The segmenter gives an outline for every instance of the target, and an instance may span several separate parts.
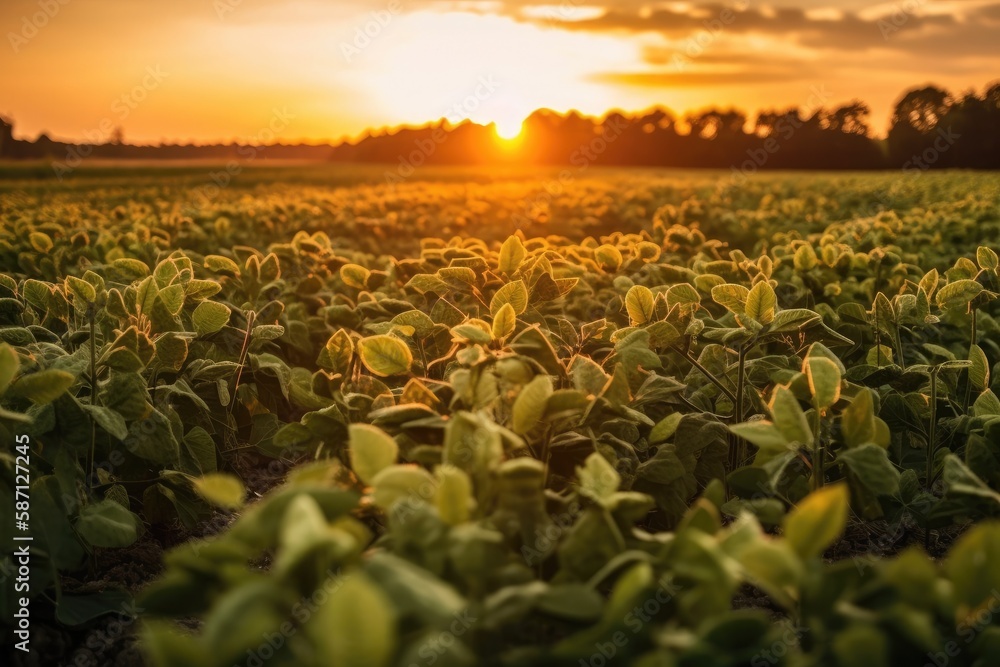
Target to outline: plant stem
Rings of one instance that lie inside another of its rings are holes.
[[[814,441],[813,446],[812,469],[812,488],[814,491],[820,489],[823,485],[824,481],[823,477],[824,457],[825,452],[821,440],[821,415],[818,408],[814,410],[813,429],[813,435]]]
[[[709,380],[727,396],[735,405],[736,401],[736,395],[729,389],[712,373],[697,360],[689,351],[683,350],[675,346],[671,346],[674,351],[680,354],[705,376]]]
[[[895,330],[895,341],[896,351],[898,358],[899,366],[904,370],[906,369],[905,358],[904,360],[903,349],[898,324]]]
[[[95,304],[88,304],[88,316],[90,331],[89,339],[90,355],[90,397],[91,405],[98,406],[98,394],[96,364]],[[96,448],[96,421],[92,414],[91,419],[91,440],[88,461],[88,485],[93,489],[93,479]]]
[[[967,413],[971,402],[971,377],[970,370],[966,369],[965,373],[966,379],[966,386],[962,405],[963,413]],[[977,344],[977,310],[971,309],[971,335],[970,351],[971,353],[971,346]]]
[[[428,373],[428,364],[424,347],[424,342],[422,338],[417,339],[417,345],[420,357],[423,372],[426,376]]]
[[[227,438],[231,443],[236,442],[236,430],[232,423],[231,417],[233,413],[234,405],[237,398],[237,392],[250,347],[252,332],[256,317],[256,311],[250,310],[247,314],[246,319],[247,319],[245,336],[240,353],[239,358],[238,366],[234,373],[233,385],[226,413],[226,430]]]
[[[930,421],[928,433],[927,453],[926,462],[926,485],[929,490],[933,483],[933,467],[936,439],[937,386],[937,374],[938,368],[936,367],[930,371],[931,390],[930,405]]]
[[[738,353],[738,369],[735,408],[736,423],[741,423],[744,419],[744,388],[746,371],[745,369],[746,357],[749,345],[745,344],[740,346]],[[746,457],[746,441],[742,438],[737,438],[737,457],[736,464],[741,463]]]

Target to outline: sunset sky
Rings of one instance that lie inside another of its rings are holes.
[[[933,82],[958,93],[1000,78],[1000,2],[907,0],[878,5],[850,0],[816,0],[799,3],[738,0],[729,4],[632,0],[508,0],[449,2],[430,0],[174,0],[158,3],[124,0],[2,0],[0,14],[4,43],[0,48],[0,113],[14,118],[16,136],[32,138],[44,130],[54,138],[82,140],[110,124],[122,126],[129,142],[242,140],[323,141],[359,136],[368,127],[422,123],[443,117],[496,123],[509,134],[532,110],[541,107],[600,115],[613,108],[637,110],[660,104],[680,113],[710,105],[735,106],[751,112],[764,107],[835,105],[859,98],[871,104],[874,129],[883,134],[893,103],[905,88]]]

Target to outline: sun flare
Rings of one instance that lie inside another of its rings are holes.
[[[509,141],[513,140],[519,137],[523,129],[524,119],[510,117],[512,118],[505,118],[494,120],[494,130],[497,136],[501,139]]]

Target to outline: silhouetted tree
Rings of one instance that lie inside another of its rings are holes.
[[[971,90],[955,96],[933,85],[906,91],[896,104],[885,143],[871,137],[870,108],[857,99],[834,109],[764,109],[750,123],[742,110],[713,108],[685,115],[687,128],[678,128],[677,118],[668,110],[657,106],[634,114],[614,109],[598,120],[575,111],[561,113],[539,108],[525,120],[521,137],[515,142],[499,141],[493,128],[466,121],[455,124],[444,120],[426,126],[373,130],[358,139],[336,145],[267,146],[267,158],[324,159],[352,163],[379,163],[391,165],[402,178],[426,164],[522,164],[582,167],[599,164],[721,168],[754,172],[761,169],[872,169],[888,167],[912,169],[963,168],[1000,168],[1000,82],[985,87],[981,94]],[[88,148],[93,157],[188,159],[244,159],[247,147],[234,144],[141,146],[125,144],[119,127],[108,143]],[[74,146],[42,136],[34,141],[15,141],[10,121],[0,123],[0,156],[30,159],[65,156]]]

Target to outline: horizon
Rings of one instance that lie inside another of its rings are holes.
[[[419,131],[443,127],[447,132],[463,125],[474,125],[485,129],[494,128],[495,138],[502,142],[513,140],[521,136],[525,125],[531,117],[541,114],[552,114],[560,118],[577,117],[599,123],[617,113],[632,118],[660,110],[673,117],[680,136],[691,133],[690,117],[710,111],[734,111],[744,113],[746,120],[742,130],[748,134],[754,134],[754,121],[763,114],[774,111],[787,111],[793,108],[744,109],[733,105],[711,105],[681,113],[663,105],[654,105],[640,109],[612,108],[601,114],[586,114],[575,108],[564,112],[545,107],[534,109],[522,120],[518,120],[514,131],[495,120],[479,121],[468,118],[461,118],[455,121],[446,116],[421,122],[366,127],[360,134],[334,139],[289,139],[279,140],[272,130],[275,140],[256,143],[243,141],[239,138],[227,140],[186,141],[166,138],[153,142],[130,141],[126,135],[121,144],[139,147],[252,145],[256,146],[278,145],[293,146],[329,146],[356,145],[369,138],[392,136],[405,131]],[[114,133],[103,133],[103,141],[94,142],[92,133],[86,132],[82,140],[59,137],[43,131],[33,136],[18,132],[18,119],[0,113],[0,119],[13,124],[15,140],[33,143],[46,136],[51,142],[82,145],[106,144],[112,141]],[[833,110],[837,106],[824,104],[827,98],[823,89],[814,89],[808,104],[795,108],[805,119],[818,112]],[[999,79],[962,91],[961,95],[984,93],[993,86],[1000,85]],[[931,81],[920,85],[911,85],[900,91],[896,98],[897,102],[909,92],[927,87],[942,88]],[[876,141],[885,141],[887,132],[878,132],[872,126],[866,136]],[[281,120],[283,112],[275,110],[274,118]],[[945,90],[955,100],[961,96]],[[890,111],[886,131],[891,123],[892,115]],[[866,100],[854,100],[867,106]]]
[[[741,0],[731,4],[506,0],[501,2],[464,2],[352,0],[334,5],[313,0],[284,3],[262,0],[182,0],[163,10],[99,0],[12,1],[0,9],[7,45],[3,50],[5,98],[0,113],[14,122],[14,137],[31,141],[42,134],[70,143],[106,143],[117,126],[131,145],[292,144],[341,144],[372,135],[447,122],[496,123],[501,137],[516,136],[525,118],[540,108],[601,119],[613,111],[634,113],[653,108],[668,109],[679,117],[709,108],[738,109],[752,118],[760,111],[808,106],[813,89],[825,90],[820,106],[830,109],[858,99],[869,106],[872,136],[885,138],[893,106],[907,90],[934,84],[956,96],[984,89],[1000,73],[1000,55],[991,32],[1000,27],[1000,2],[945,0],[865,6],[855,0],[757,3]],[[69,103],[53,104],[51,89],[57,86]],[[69,58],[74,72],[88,73],[67,81]]]

